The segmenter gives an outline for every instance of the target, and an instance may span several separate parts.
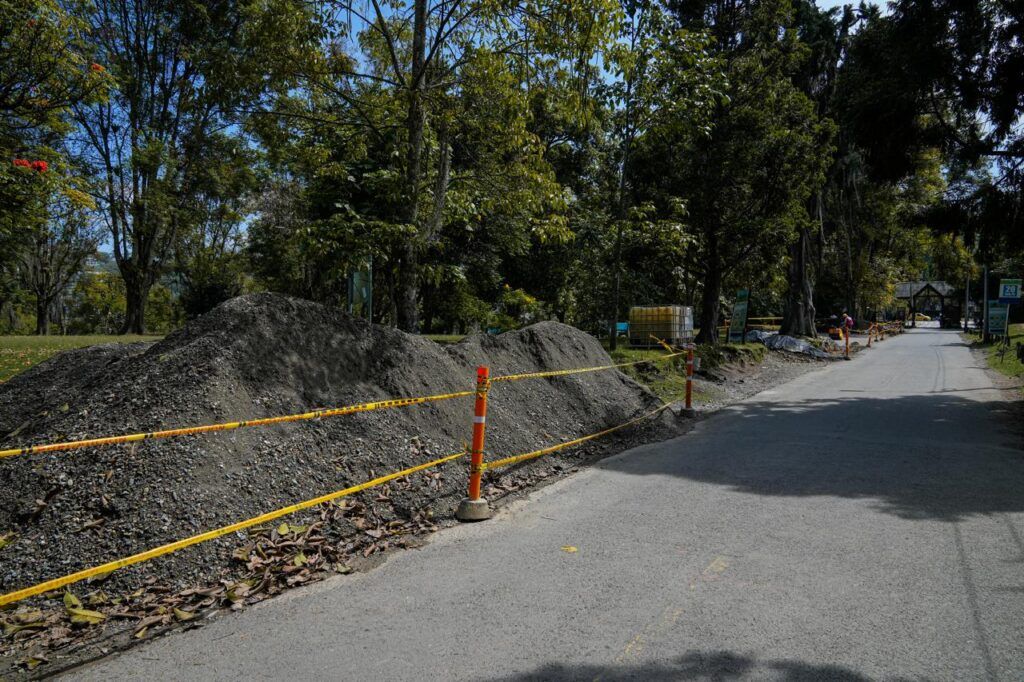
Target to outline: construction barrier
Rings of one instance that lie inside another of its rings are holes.
[[[492,382],[557,377],[657,362],[688,353],[688,383],[692,375],[692,347],[687,351],[671,353],[654,359],[595,367],[509,375],[490,379],[488,367],[477,368],[477,389],[430,396],[386,400],[283,416],[143,433],[33,446],[0,451],[1,457],[119,444],[159,438],[167,438],[248,427],[299,421],[414,405],[475,395],[472,445],[470,449],[469,499],[480,502],[481,478],[483,471],[532,459],[589,441],[628,427],[668,409],[672,404],[666,404],[650,412],[613,427],[536,451],[484,463],[484,445],[488,392]],[[188,547],[269,522],[290,514],[324,504],[463,457],[468,453],[463,451],[379,477],[362,483],[176,541],[18,590],[0,596],[0,607],[32,597],[55,591],[66,586],[179,551]]]
[[[601,431],[527,453],[482,463],[482,470],[490,470],[522,462],[560,451],[585,442],[601,437],[628,427],[661,413],[673,405],[669,403],[663,405],[652,411],[628,421]]]
[[[347,488],[272,511],[264,514],[170,543],[127,557],[102,564],[0,596],[0,606],[2,606],[45,593],[94,577],[101,576],[122,568],[154,559],[161,556],[238,531],[272,521],[284,516],[366,490],[396,479],[446,463],[464,456],[466,452],[460,452],[390,474]]]
[[[686,351],[670,353],[666,355],[651,359],[584,368],[569,369],[505,375],[494,377],[489,381],[494,382],[503,382],[516,381],[528,379],[547,378],[594,372],[653,363],[664,361],[672,358],[684,355]]]
[[[289,415],[158,431],[31,446],[0,451],[0,459],[15,456],[129,443],[155,439],[161,439],[243,428],[318,419],[384,409],[390,409],[469,396],[475,391],[462,391],[452,393],[421,397],[391,399]]]

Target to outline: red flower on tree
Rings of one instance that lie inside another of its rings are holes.
[[[13,160],[13,165],[17,167],[31,168],[33,164],[26,159],[17,158]]]
[[[92,63],[90,66],[91,71],[95,72],[96,73],[101,73],[105,70],[103,66],[97,63]]]
[[[48,169],[48,163],[44,160],[36,160],[31,163],[31,167],[35,170],[40,173],[46,172]]]

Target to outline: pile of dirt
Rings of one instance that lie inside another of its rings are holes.
[[[489,365],[493,374],[592,366],[610,363],[598,341],[572,327],[548,322],[496,336],[477,336],[449,346],[356,319],[334,309],[281,295],[259,294],[233,299],[158,343],[101,346],[64,353],[0,386],[0,448],[285,414],[394,397],[426,395],[472,388],[477,364]],[[424,405],[288,424],[104,448],[17,457],[0,461],[0,536],[13,532],[14,540],[0,550],[0,591],[6,592],[284,506],[463,449],[471,433],[472,397]],[[566,377],[498,384],[491,390],[488,423],[488,458],[516,454],[621,423],[659,404],[647,389],[615,370]],[[464,491],[467,463],[461,459],[434,472],[359,498],[368,507],[359,523],[335,530],[339,537],[398,520],[448,518]],[[157,580],[175,590],[223,578],[233,551],[250,538],[242,532],[112,575],[103,588],[114,592]],[[571,452],[518,467],[519,474],[582,456]],[[492,496],[510,488],[494,477],[489,488]]]

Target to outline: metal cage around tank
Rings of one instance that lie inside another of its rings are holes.
[[[692,307],[676,305],[650,305],[631,307],[629,315],[629,346],[641,348],[659,346],[659,339],[674,345],[681,345],[692,341],[693,333],[693,316]]]

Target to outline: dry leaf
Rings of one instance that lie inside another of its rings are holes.
[[[21,665],[25,666],[28,670],[32,670],[41,664],[47,663],[50,661],[41,654],[33,654],[20,661]]]
[[[197,615],[196,613],[183,610],[179,608],[174,608],[173,612],[177,620],[181,622],[186,622],[194,619]]]
[[[106,616],[102,613],[95,611],[82,608],[66,607],[66,611],[71,615],[70,621],[74,624],[79,624],[92,625],[101,623],[106,620]]]

